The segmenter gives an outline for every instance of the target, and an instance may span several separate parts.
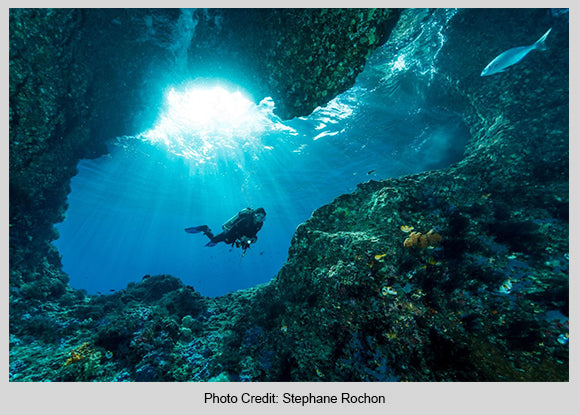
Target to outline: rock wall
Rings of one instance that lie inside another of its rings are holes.
[[[145,37],[148,29],[144,19],[148,10],[98,9],[10,9],[10,178],[10,284],[14,294],[36,299],[57,298],[65,292],[67,277],[60,270],[60,256],[49,243],[58,237],[53,225],[63,219],[70,180],[76,173],[76,165],[80,159],[97,157],[107,152],[105,143],[119,135],[139,133],[144,126],[138,116],[161,99],[161,92],[152,92],[148,86],[152,59],[161,68],[168,66],[170,57],[160,41],[152,41]],[[172,21],[176,12],[160,10],[155,12],[159,20]]]
[[[11,380],[121,380],[144,381],[222,380],[245,381],[388,381],[392,380],[441,381],[564,381],[568,379],[568,27],[567,17],[536,9],[469,10],[462,10],[440,30],[446,40],[435,60],[437,70],[424,97],[430,102],[462,114],[472,134],[464,160],[449,168],[405,177],[361,183],[355,192],[340,197],[315,211],[295,232],[286,264],[270,283],[214,299],[204,298],[172,276],[151,276],[114,295],[80,298],[68,293],[58,295],[59,301],[30,302],[14,288],[11,298]],[[533,52],[505,75],[480,78],[481,69],[503,50],[530,43],[530,33],[540,35],[552,26],[546,52]],[[388,47],[396,54],[404,35],[423,25],[434,24],[437,11],[407,10],[402,14]],[[14,139],[11,121],[11,186]],[[11,270],[20,269],[11,252]],[[11,241],[11,250],[24,246]]]

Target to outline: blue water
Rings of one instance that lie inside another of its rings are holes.
[[[228,131],[206,130],[181,123],[178,131],[159,133],[159,126],[169,111],[162,103],[150,129],[141,135],[114,140],[109,154],[98,159],[80,161],[78,175],[72,179],[66,219],[57,226],[61,237],[54,242],[62,255],[63,269],[69,274],[71,285],[91,293],[104,293],[125,288],[128,283],[139,281],[144,275],[171,274],[207,296],[216,296],[269,281],[284,263],[294,230],[317,208],[344,193],[353,191],[358,183],[444,167],[461,159],[468,134],[459,117],[425,101],[422,93],[429,85],[431,69],[408,71],[413,65],[412,53],[403,49],[393,58],[393,53],[379,48],[372,57],[354,87],[309,116],[286,121],[279,120],[271,111],[272,102],[267,100],[259,107],[263,118],[250,132],[235,130],[248,127],[240,124]],[[184,233],[185,227],[207,224],[217,233],[224,222],[240,210],[248,206],[265,208],[268,216],[256,242],[242,258],[241,250],[222,244],[209,248],[204,246],[208,239],[203,236]],[[187,93],[183,84],[174,88],[179,93]],[[427,36],[422,42],[434,45]]]

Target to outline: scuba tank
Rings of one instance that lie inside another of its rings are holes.
[[[248,207],[248,208],[243,209],[234,216],[227,221],[222,225],[222,230],[226,233],[230,231],[240,218],[242,215],[246,215],[253,212],[253,209],[252,209]]]

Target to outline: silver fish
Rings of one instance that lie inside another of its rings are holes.
[[[541,38],[532,45],[516,47],[510,49],[502,53],[490,62],[482,71],[481,76],[488,76],[502,72],[507,68],[518,63],[530,52],[535,49],[542,50],[540,51],[546,50],[545,40],[552,29],[550,28]]]

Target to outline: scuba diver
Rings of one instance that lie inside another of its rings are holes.
[[[223,232],[215,236],[207,225],[198,226],[186,228],[184,232],[191,233],[198,233],[202,232],[211,240],[205,245],[211,247],[220,242],[224,242],[233,246],[241,247],[244,255],[251,244],[257,242],[257,232],[262,228],[266,213],[262,207],[256,209],[246,208],[242,210],[237,214],[226,222],[222,227]]]

